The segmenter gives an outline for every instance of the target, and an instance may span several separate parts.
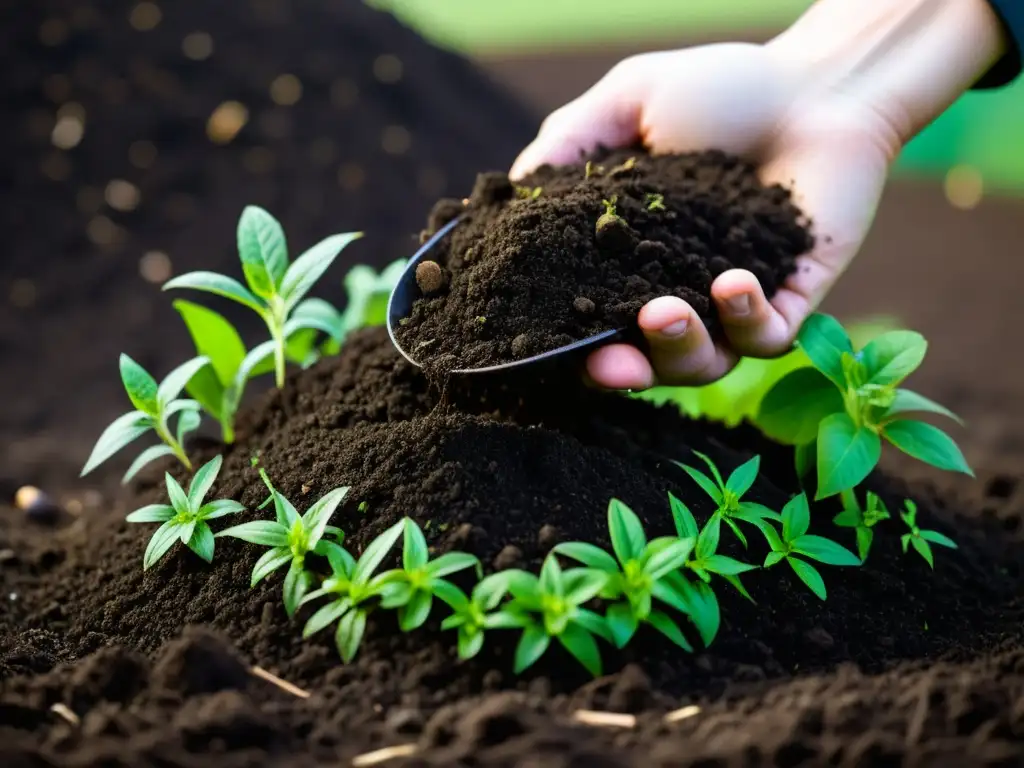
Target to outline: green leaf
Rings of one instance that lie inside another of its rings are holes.
[[[253,569],[251,577],[250,588],[253,587],[273,572],[290,562],[293,558],[290,550],[284,547],[276,547],[265,552],[256,563]]]
[[[950,538],[936,531],[928,530],[921,530],[919,534],[920,538],[932,543],[952,549],[957,549],[958,545]]]
[[[803,535],[791,540],[791,546],[793,551],[823,563],[834,566],[859,566],[863,563],[853,554],[840,545],[826,538],[814,535]]]
[[[456,572],[470,568],[479,568],[480,562],[478,558],[470,554],[461,552],[450,552],[442,555],[426,564],[426,571],[434,578],[446,576]]]
[[[614,557],[595,545],[582,542],[566,542],[557,545],[552,549],[552,553],[571,558],[589,567],[601,570],[610,573],[619,573],[619,566]]]
[[[613,498],[609,504],[607,513],[608,525],[613,549],[620,562],[624,563],[640,557],[646,544],[646,539],[641,522],[635,513],[621,501]]]
[[[833,524],[839,527],[850,528],[855,528],[863,524],[861,512],[858,508],[852,507],[847,507],[833,518]]]
[[[860,484],[877,464],[881,454],[881,442],[879,436],[866,426],[857,427],[846,412],[831,415],[821,422],[817,444],[818,486],[816,499],[823,499]]]
[[[198,356],[180,365],[170,372],[159,385],[157,393],[158,407],[162,410],[180,395],[182,391],[198,370],[210,364],[209,358],[202,356]]]
[[[744,548],[748,548],[748,542],[745,535],[737,523],[731,518],[733,516],[723,517],[725,523],[727,524]]]
[[[962,425],[963,421],[960,417],[940,404],[920,394],[904,389],[898,389],[895,393],[895,399],[884,415],[886,419],[903,413],[920,412],[942,415],[952,419]]]
[[[191,482],[188,493],[188,503],[190,509],[197,510],[201,507],[204,499],[215,483],[223,462],[223,457],[219,455],[197,470]]]
[[[577,624],[570,623],[563,632],[558,635],[558,639],[562,646],[595,677],[602,675],[602,662],[599,649],[596,642],[591,634]]]
[[[565,597],[565,585],[563,579],[563,573],[558,563],[557,559],[549,554],[542,565],[539,577],[539,585],[540,591],[546,594],[561,597]],[[512,591],[515,593],[515,586]]]
[[[166,445],[160,444],[148,448],[141,453],[132,463],[121,480],[122,485],[126,485],[146,466],[156,460],[165,456],[173,455],[173,449]]]
[[[190,381],[186,388],[189,395],[195,399],[208,414],[223,425],[226,424],[230,426],[232,414],[225,414],[225,388],[218,379],[213,367],[199,369]]]
[[[707,558],[702,561],[702,565],[706,570],[723,576],[732,575],[736,575],[756,569],[756,566],[742,562],[730,557],[716,554]]]
[[[484,634],[481,630],[469,631],[464,628],[460,628],[458,634],[458,646],[457,644],[458,657],[462,660],[468,660],[476,656],[483,647],[484,639]]]
[[[405,521],[403,551],[403,568],[408,572],[414,571],[425,566],[428,562],[429,558],[428,546],[424,535],[419,525],[407,517]]]
[[[486,629],[502,629],[521,628],[530,625],[530,619],[524,614],[510,610],[503,610],[484,616],[483,624]]]
[[[215,542],[213,534],[210,528],[205,522],[198,521],[186,546],[190,549],[202,559],[208,563],[212,563],[215,546]]]
[[[181,543],[187,546],[197,526],[199,521],[193,518],[179,524],[179,536]]]
[[[826,600],[827,594],[824,582],[818,571],[810,564],[796,558],[787,558],[788,562],[796,574],[810,589],[814,594],[822,600]]]
[[[297,609],[304,595],[308,592],[311,585],[311,577],[304,569],[301,561],[293,559],[285,578],[283,590],[283,600],[287,616],[292,617]]]
[[[241,215],[237,230],[237,241],[239,254],[247,283],[254,293],[266,299],[276,295],[288,268],[288,258],[285,234],[279,222],[268,212],[256,206],[247,206]]]
[[[866,345],[860,354],[860,358],[866,370],[868,384],[888,385],[900,382],[920,366],[927,352],[927,342],[921,334],[905,330],[895,330],[881,334]]]
[[[708,468],[714,481],[719,489],[723,488],[725,486],[725,482],[715,463],[709,456],[701,452],[694,450],[690,451],[700,459]]]
[[[266,305],[238,281],[230,277],[207,271],[196,271],[176,277],[164,284],[161,290],[188,289],[198,290],[221,296],[230,299],[251,309],[262,315],[265,311]]]
[[[716,514],[711,517],[706,523],[697,540],[695,556],[697,560],[702,560],[716,553],[719,544],[720,538],[721,517]]]
[[[422,626],[429,616],[432,606],[432,593],[422,590],[416,590],[407,604],[399,610],[399,627],[404,632],[410,632]]]
[[[626,602],[619,602],[608,607],[606,614],[606,624],[611,633],[615,646],[621,649],[631,640],[637,629],[638,623],[630,604]]]
[[[354,609],[344,615],[340,620],[336,634],[336,644],[343,661],[347,663],[351,662],[357,653],[365,632],[367,615],[364,610]]]
[[[608,574],[602,570],[587,568],[573,568],[564,572],[560,580],[560,585],[564,590],[564,597],[570,604],[581,605],[597,596],[608,583]],[[551,562],[555,562],[553,557]]]
[[[198,412],[194,410],[184,410],[179,414],[176,433],[176,438],[179,444],[183,444],[187,434],[195,430],[201,422],[201,418]]]
[[[702,581],[692,586],[697,598],[692,601],[694,611],[690,614],[705,646],[710,646],[719,630],[721,621],[720,608],[717,598],[710,586]]]
[[[289,547],[289,539],[287,530],[277,522],[262,520],[258,520],[231,527],[217,533],[215,537],[231,536],[258,545],[273,547]]]
[[[177,300],[172,303],[187,326],[198,354],[208,358],[218,381],[224,388],[231,383],[246,354],[245,345],[233,325],[222,315],[201,305],[184,300]]]
[[[515,653],[514,672],[518,675],[534,664],[544,653],[550,645],[550,638],[540,626],[530,625],[523,632],[517,645]]]
[[[862,562],[867,559],[873,540],[874,533],[870,528],[864,527],[857,527],[856,532],[858,554]]]
[[[472,594],[473,601],[478,604],[485,610],[493,610],[507,593],[510,585],[510,580],[506,571],[492,574],[481,580],[474,588]]]
[[[303,639],[307,639],[331,625],[349,611],[352,606],[350,599],[334,600],[323,606],[312,615],[305,625],[302,634]]]
[[[120,416],[104,430],[94,447],[80,475],[84,476],[116,453],[152,428],[152,419],[142,411],[133,411]]]
[[[816,463],[817,440],[803,445],[796,446],[794,453],[794,464],[798,480],[801,480],[808,475]]]
[[[685,650],[692,653],[693,649],[692,645],[688,642],[680,629],[672,619],[665,613],[658,611],[653,611],[645,621],[676,645]]]
[[[330,303],[320,298],[311,298],[299,302],[292,311],[289,322],[297,320],[300,327],[317,329],[325,333],[333,340],[341,341],[345,331],[343,315]]]
[[[150,416],[156,417],[160,410],[160,404],[158,400],[158,385],[154,378],[143,368],[126,354],[121,354],[119,359],[120,373],[124,387],[133,405],[140,411]]]
[[[839,322],[831,316],[820,313],[815,313],[806,319],[797,337],[797,344],[807,355],[814,366],[840,389],[845,389],[845,376],[842,363],[843,352],[853,355],[854,351],[849,337]]]
[[[883,426],[883,435],[894,445],[902,451],[915,458],[943,470],[960,472],[974,477],[974,474],[956,443],[943,431],[929,424],[911,420],[895,420]]]
[[[354,574],[356,566],[356,560],[349,552],[339,545],[321,539],[317,546],[325,551],[333,573],[341,576],[350,577]]]
[[[670,492],[668,494],[671,511],[677,533],[680,538],[696,538],[699,534],[699,530],[695,518],[687,506]]]
[[[170,505],[162,504],[150,504],[132,512],[124,519],[129,523],[143,523],[166,522],[173,518],[175,513],[173,509]]]
[[[910,542],[913,547],[927,563],[930,568],[934,569],[934,565],[933,554],[928,542],[918,536],[911,536]]]
[[[801,493],[791,499],[784,507],[782,513],[782,521],[783,525],[782,536],[786,542],[790,542],[806,533],[810,523],[808,500],[805,493]]]
[[[165,472],[165,483],[167,490],[169,499],[176,512],[185,512],[190,510],[188,498],[184,491],[175,479],[167,472]]]
[[[368,581],[371,576],[403,533],[405,524],[402,519],[371,542],[357,562],[352,578],[356,583]]]
[[[674,462],[684,470],[704,491],[716,504],[721,504],[723,497],[721,491],[709,477],[699,470],[679,462]]]
[[[740,503],[738,511],[731,513],[731,516],[750,522],[761,520],[769,520],[780,523],[782,519],[781,514],[760,503],[744,501]]]
[[[180,532],[180,525],[168,520],[155,531],[148,544],[144,554],[143,568],[147,570],[162,558],[178,539]]]
[[[289,307],[295,306],[322,276],[331,265],[342,250],[362,236],[361,231],[334,235],[318,243],[298,257],[287,270],[280,285],[280,294]]]
[[[821,421],[828,416],[845,410],[842,394],[831,381],[815,368],[800,368],[786,375],[768,392],[762,401],[755,423],[766,435],[779,442],[798,446],[813,442],[816,438]]]
[[[432,586],[433,594],[449,606],[454,612],[458,613],[466,611],[470,604],[469,597],[460,589],[450,582],[443,579],[436,579]]]
[[[205,504],[198,509],[197,517],[202,520],[211,520],[245,511],[245,506],[238,502],[228,499],[220,499]]]
[[[320,541],[331,518],[338,506],[349,491],[349,487],[339,487],[330,491],[312,505],[301,518],[303,526],[307,532],[309,546],[313,547]]]
[[[771,552],[767,553],[763,567],[765,568],[769,568],[779,563],[787,557],[787,553],[785,549],[777,550],[773,549]]]
[[[730,475],[725,484],[726,488],[731,491],[737,497],[742,497],[750,488],[753,484],[759,471],[760,465],[760,456],[755,456],[735,469]]]
[[[668,573],[682,568],[694,550],[696,543],[695,538],[684,538],[675,540],[665,548],[651,556],[644,565],[644,570],[650,578],[656,580]]]

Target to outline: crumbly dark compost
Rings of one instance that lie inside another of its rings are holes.
[[[639,149],[601,152],[586,162],[562,167],[545,166],[515,184],[503,173],[480,174],[467,202],[442,199],[431,212],[426,233],[430,235],[456,216],[463,218],[429,255],[449,271],[448,289],[421,295],[397,333],[404,349],[420,363],[444,370],[484,367],[533,356],[607,330],[620,329],[637,341],[636,318],[643,304],[661,295],[684,298],[714,331],[717,313],[709,297],[712,280],[731,268],[744,268],[756,275],[769,297],[796,268],[795,259],[814,245],[809,224],[783,187],[762,185],[752,165],[718,151],[652,156]]]

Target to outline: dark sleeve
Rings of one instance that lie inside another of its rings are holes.
[[[973,89],[989,89],[1006,85],[1015,80],[1021,72],[1021,46],[1024,41],[1024,0],[988,0],[988,1],[1002,21],[1010,49],[975,85]]]

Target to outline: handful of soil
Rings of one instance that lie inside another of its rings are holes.
[[[713,279],[730,268],[745,268],[756,274],[769,298],[795,267],[795,258],[813,246],[808,223],[783,187],[762,185],[752,165],[718,151],[652,156],[641,150],[603,151],[584,164],[542,168],[516,185],[503,173],[480,174],[468,201],[440,200],[430,214],[428,236],[458,215],[465,218],[434,248],[432,269],[445,279],[430,282],[398,330],[399,343],[427,368],[448,370],[500,364],[535,355],[612,328],[637,336],[636,318],[644,303],[666,294],[685,299],[713,330],[717,319],[709,293]]]

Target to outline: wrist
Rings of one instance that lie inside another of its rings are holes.
[[[1003,27],[987,0],[872,0],[820,0],[791,27],[767,44],[773,56],[797,83],[801,101],[836,93],[853,99],[884,116],[901,144],[907,142],[977,81],[1007,50]]]

